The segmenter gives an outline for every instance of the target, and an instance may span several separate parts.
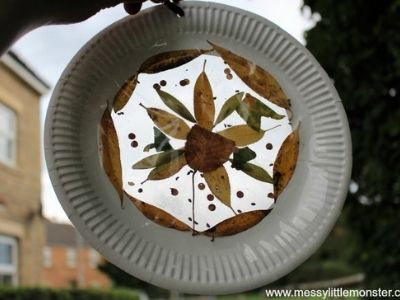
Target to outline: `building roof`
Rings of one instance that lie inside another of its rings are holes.
[[[22,59],[18,57],[18,55],[11,51],[7,51],[4,55],[0,57],[0,61],[15,73],[36,91],[41,95],[43,95],[49,91],[50,85],[37,75]]]
[[[67,247],[88,246],[88,245],[73,226],[68,224],[54,223],[46,219],[45,225],[46,235],[46,246],[63,246]]]

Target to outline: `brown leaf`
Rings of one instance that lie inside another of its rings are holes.
[[[160,109],[156,108],[145,108],[149,116],[153,121],[156,126],[163,132],[168,135],[177,139],[185,140],[187,135],[190,130],[189,126],[180,118],[170,113]]]
[[[116,190],[121,201],[122,206],[123,196],[122,171],[120,156],[120,151],[119,147],[118,138],[111,115],[110,111],[107,107],[101,119],[99,137],[101,148],[102,166],[110,181]]]
[[[185,146],[185,155],[189,166],[195,170],[203,172],[210,172],[222,166],[229,158],[235,147],[234,142],[219,135],[211,132],[197,125],[195,125],[188,134]]]
[[[274,189],[274,193],[275,199],[280,195],[289,182],[295,170],[297,162],[299,151],[299,132],[300,124],[297,129],[287,136],[287,137],[281,146],[274,164],[273,171]]]
[[[251,88],[260,95],[275,104],[286,109],[290,110],[288,98],[275,78],[271,74],[252,62],[228,50],[213,43],[209,42],[214,48],[214,49],[224,60],[241,79],[244,82]]]
[[[264,210],[262,211],[255,211],[242,213],[224,221],[220,223],[213,228],[205,232],[205,235],[216,237],[233,235],[244,231],[249,229],[259,223],[271,210],[266,211]]]
[[[166,212],[156,207],[141,201],[126,194],[128,197],[137,208],[139,210],[143,213],[143,215],[152,221],[161,226],[169,228],[173,228],[182,231],[188,231],[192,229],[189,226],[178,220],[174,217]]]
[[[215,115],[215,109],[213,95],[211,85],[206,74],[204,70],[199,76],[195,84],[194,91],[194,110],[196,119],[198,125],[206,129],[211,130],[213,126]]]
[[[230,207],[231,205],[231,191],[229,177],[227,172],[224,166],[222,166],[217,169],[213,171],[207,172],[204,173],[204,178],[208,186],[211,191],[221,202]]]
[[[183,153],[180,156],[165,164],[159,166],[152,170],[149,174],[147,180],[160,180],[168,178],[174,175],[182,169],[187,163],[185,156]]]
[[[247,125],[237,125],[224,130],[220,132],[218,132],[218,134],[226,138],[235,142],[236,146],[243,147],[241,146],[246,146],[254,143],[260,140],[264,136],[265,132],[266,131],[256,131]]]
[[[160,53],[149,58],[140,66],[138,73],[152,74],[164,71],[178,67],[187,63],[193,60],[203,54],[209,52],[209,50],[193,49],[183,50],[172,51]]]
[[[113,106],[114,110],[116,113],[122,109],[123,109],[126,104],[127,104],[135,89],[137,84],[137,75],[135,74],[130,78],[126,81],[117,93],[114,99]]]

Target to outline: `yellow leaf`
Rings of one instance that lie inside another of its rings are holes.
[[[213,43],[209,42],[215,50],[241,79],[244,82],[251,88],[260,95],[275,104],[286,109],[290,110],[290,105],[287,97],[277,80],[268,72],[252,62],[228,50]]]
[[[214,127],[213,126],[215,115],[215,109],[213,95],[211,85],[206,74],[204,70],[199,76],[195,84],[194,91],[194,110],[196,119],[199,126],[205,129],[210,130]]]
[[[213,194],[222,202],[226,205],[230,207],[231,205],[231,190],[230,186],[229,177],[226,170],[224,166],[222,166],[217,169],[213,171],[204,173],[204,177],[207,184]]]
[[[168,135],[177,139],[185,140],[187,135],[190,130],[189,126],[180,118],[170,113],[160,109],[156,108],[145,108],[148,114],[153,121],[156,126],[163,132]]]
[[[256,131],[247,125],[237,125],[217,133],[220,135],[235,142],[236,146],[240,146],[240,147],[249,145],[254,143],[260,140],[264,136],[265,132],[266,131]]]
[[[164,71],[178,67],[191,61],[203,54],[208,52],[211,50],[191,49],[186,50],[179,50],[160,53],[149,58],[140,66],[138,73],[143,73],[152,74]]]
[[[289,182],[295,170],[297,162],[299,151],[299,132],[300,124],[297,129],[287,136],[287,137],[281,146],[274,164],[273,171],[274,189],[274,193],[275,199],[280,195]]]
[[[123,198],[122,169],[121,165],[119,144],[117,135],[112,118],[108,107],[104,112],[101,120],[99,137],[100,139],[101,148],[102,166],[107,176],[117,192],[122,204]]]
[[[117,93],[114,99],[113,106],[115,112],[117,112],[124,108],[124,107],[127,103],[132,95],[136,87],[137,83],[137,75],[135,74],[130,78],[126,81]]]
[[[178,172],[187,164],[186,159],[184,154],[183,156],[183,152],[179,157],[169,162],[158,167],[157,167],[150,172],[147,179],[150,180],[160,180],[168,178],[172,176]]]

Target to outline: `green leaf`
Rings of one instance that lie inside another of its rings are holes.
[[[184,153],[184,149],[177,149],[179,150],[174,150],[160,153],[149,156],[143,159],[136,163],[132,166],[132,169],[148,169],[160,166],[161,165],[168,163],[175,159]]]
[[[284,118],[284,115],[277,114],[276,112],[259,100],[249,94],[246,94],[245,98],[237,108],[236,110],[242,119],[245,120],[248,125],[255,130],[259,131],[261,123],[261,117],[268,117],[277,120]]]
[[[170,139],[156,127],[153,128],[154,132],[154,147],[158,152],[163,151],[168,151],[173,149],[173,147],[169,144]]]
[[[241,103],[244,94],[245,93],[241,92],[234,95],[227,100],[222,107],[214,125],[215,126],[221,122],[234,112]]]
[[[153,169],[149,174],[147,180],[160,180],[168,178],[174,175],[180,171],[187,163],[184,153],[185,152],[181,152],[177,157],[175,157],[170,161],[166,163],[160,165]]]
[[[250,163],[246,163],[243,165],[243,169],[241,171],[254,178],[260,181],[273,184],[273,180],[271,176],[269,175],[267,171],[260,167],[256,165]]]
[[[191,122],[195,123],[196,121],[192,114],[190,112],[183,104],[183,103],[176,98],[170,94],[164,91],[160,90],[156,90],[161,99],[164,103],[164,104],[183,118]]]
[[[243,170],[245,164],[256,157],[256,153],[254,151],[247,147],[240,149],[236,152],[235,152],[233,156],[233,160],[231,160],[232,166],[232,168],[234,168],[238,170]]]
[[[146,146],[145,147],[143,150],[144,152],[148,152],[152,149],[155,148],[155,144],[154,143],[150,143],[152,144],[149,144]]]

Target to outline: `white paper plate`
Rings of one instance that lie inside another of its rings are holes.
[[[70,219],[87,241],[111,262],[134,276],[165,288],[189,293],[210,294],[235,293],[268,284],[296,268],[320,246],[336,221],[347,193],[351,166],[351,144],[348,124],[340,99],[329,78],[309,52],[293,38],[272,23],[256,15],[231,7],[213,3],[185,1],[182,5],[187,16],[183,18],[177,18],[163,7],[151,8],[134,17],[128,17],[112,25],[87,43],[72,60],[64,72],[55,89],[47,114],[45,132],[45,151],[48,170],[58,198]],[[301,119],[299,159],[293,178],[270,214],[254,227],[234,236],[218,238],[213,242],[208,238],[161,227],[145,218],[133,205],[127,205],[123,211],[118,204],[117,195],[100,166],[98,150],[98,126],[106,102],[112,100],[119,87],[138,67],[147,58],[162,51],[196,48],[209,48],[205,40],[211,40],[245,57],[250,58],[273,74],[278,80],[292,102],[295,123]]]

